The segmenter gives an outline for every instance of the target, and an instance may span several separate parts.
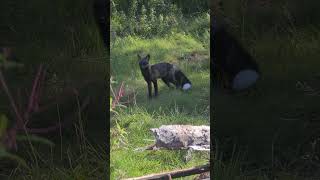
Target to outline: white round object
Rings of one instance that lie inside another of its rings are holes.
[[[232,88],[235,90],[242,90],[247,88],[254,84],[257,80],[258,80],[259,76],[258,72],[254,70],[243,70],[238,73],[233,80]]]
[[[189,83],[185,83],[187,84],[184,84],[182,89],[185,90],[187,90],[191,88],[191,84]]]

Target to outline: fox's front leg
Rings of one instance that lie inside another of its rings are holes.
[[[153,81],[155,92],[155,96],[158,96],[158,89],[157,80],[155,80]]]
[[[149,98],[152,98],[152,86],[151,81],[149,81],[147,82],[148,90],[148,94]]]

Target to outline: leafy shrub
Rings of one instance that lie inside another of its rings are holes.
[[[191,10],[185,8],[191,5],[186,6],[178,1],[160,0],[146,1],[140,0],[126,1],[116,0],[112,0],[111,5],[112,14],[111,21],[111,31],[113,32],[113,36],[118,36],[122,37],[130,35],[134,35],[146,38],[150,38],[156,36],[161,36],[178,32],[192,32],[192,34],[203,33],[209,30],[209,21],[208,8],[206,3],[202,8],[198,8]]]

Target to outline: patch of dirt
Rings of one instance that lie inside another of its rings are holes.
[[[202,52],[198,52],[194,51],[195,52],[192,52],[188,54],[186,54],[178,58],[180,60],[187,61],[196,62],[200,62],[206,60],[207,60],[211,57],[207,54]]]

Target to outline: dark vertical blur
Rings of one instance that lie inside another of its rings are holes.
[[[109,11],[110,7],[110,3],[107,2],[107,0],[95,0],[94,3],[93,8],[94,6],[94,13],[96,21],[99,26],[100,32],[102,36],[103,40],[104,46],[107,47],[109,43],[109,30],[108,26],[110,22],[109,18],[110,16]]]

